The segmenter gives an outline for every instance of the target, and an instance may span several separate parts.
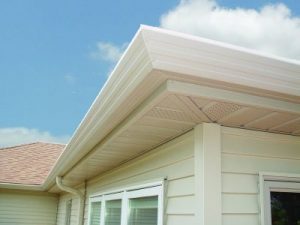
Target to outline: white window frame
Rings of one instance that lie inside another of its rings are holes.
[[[89,200],[88,215],[88,225],[89,225],[91,221],[90,222],[91,217],[90,212],[91,214],[91,209],[93,201],[94,202],[101,202],[101,211],[99,212],[100,216],[101,219],[102,210],[102,206],[103,202],[102,203],[103,197],[101,196],[93,196],[95,197],[90,197]]]
[[[108,192],[104,192],[95,194],[89,196],[89,201],[88,224],[90,225],[90,215],[92,202],[101,202],[100,225],[104,225],[105,211],[105,202],[111,200],[122,200],[121,215],[121,225],[128,225],[128,218],[130,210],[129,205],[129,200],[134,198],[138,198],[156,196],[158,197],[158,218],[157,225],[163,225],[163,221],[164,207],[163,198],[164,194],[163,181],[148,183],[146,184],[133,186],[121,189]]]
[[[115,200],[121,200],[121,204],[122,202],[122,197],[123,199],[122,192],[118,193],[115,193],[103,195],[101,205],[101,215],[103,215],[102,219],[100,216],[100,225],[104,225],[106,213],[105,209],[106,205],[106,201]],[[122,205],[121,207],[121,222],[122,220]]]
[[[300,193],[300,174],[290,174],[276,173],[261,172],[259,175],[260,198],[261,218],[261,224],[264,225],[272,225],[271,218],[271,204],[270,193],[273,192],[283,192],[296,193]]]

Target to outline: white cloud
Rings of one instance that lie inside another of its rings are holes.
[[[219,5],[216,0],[182,0],[177,7],[162,15],[161,20],[161,27],[204,37],[216,40],[230,43],[250,48],[280,56],[300,60],[300,17],[293,16],[291,10],[285,5],[281,3],[266,5],[258,10],[254,9],[236,8],[226,8]]]
[[[98,60],[103,60],[111,63],[115,63],[119,60],[122,55],[124,51],[127,46],[127,43],[122,44],[124,45],[118,46],[117,45],[107,42],[98,42],[96,51],[95,51],[91,53],[91,57]]]
[[[76,77],[74,75],[70,74],[66,74],[64,77],[64,79],[66,82],[67,83],[71,85],[75,84],[76,82]]]
[[[54,136],[49,132],[45,131],[41,131],[37,129],[30,129],[22,127],[14,127],[10,128],[0,128],[0,147],[12,146],[27,143],[35,142],[39,141],[44,142],[49,142],[66,144],[70,137],[68,135],[62,136]]]

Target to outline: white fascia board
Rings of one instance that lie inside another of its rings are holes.
[[[154,69],[171,72],[179,74],[190,75],[199,78],[212,80],[210,82],[221,81],[229,84],[241,85],[247,87],[281,93],[300,97],[300,62],[267,55],[247,49],[198,37],[158,28],[143,26],[143,33],[145,42],[151,58]]]

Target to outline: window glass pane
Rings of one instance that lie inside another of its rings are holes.
[[[278,192],[271,192],[271,205],[272,221],[272,225],[300,225],[300,193]]]
[[[90,221],[90,225],[100,225],[100,220],[101,206],[101,202],[92,202],[91,204]]]
[[[105,220],[105,225],[120,225],[121,223],[121,200],[110,200],[105,202],[105,209],[106,213]]]
[[[158,199],[157,195],[152,197],[147,197],[130,199],[129,201],[130,213],[129,218],[128,225],[157,225],[158,211]]]

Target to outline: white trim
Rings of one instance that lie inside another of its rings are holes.
[[[124,191],[122,201],[121,219],[121,225],[127,225],[128,221],[129,213],[129,205],[127,193],[128,192]]]
[[[195,138],[194,154],[195,160],[195,196],[196,208],[195,212],[196,220],[200,222],[200,225],[205,225],[209,224],[220,225],[222,224],[222,185],[221,181],[222,177],[221,172],[221,128],[219,124],[206,123],[195,126],[194,138]]]
[[[261,225],[271,225],[271,205],[270,192],[274,191],[277,192],[285,192],[300,193],[300,174],[284,173],[261,172],[259,174],[259,180],[260,202],[260,208],[261,216],[260,214]]]
[[[203,137],[203,129],[202,125],[197,125],[194,129],[194,166],[195,174],[194,172],[195,186],[195,204],[196,202],[195,206],[195,221],[199,221],[199,225],[204,225],[204,203],[203,198],[204,200],[203,180],[204,180],[203,173],[203,153],[202,149]]]
[[[164,187],[165,182],[163,182],[158,194],[158,220],[157,224],[159,225],[163,225],[164,219],[164,198],[165,200],[164,196],[165,186]]]
[[[284,173],[266,172],[260,172],[259,174],[264,180],[273,181],[279,181],[277,180],[286,181],[300,181],[300,174],[290,173]]]
[[[88,199],[90,199],[90,202],[97,202],[102,201],[103,197],[102,196],[98,196],[92,197],[92,196]]]
[[[275,192],[287,192],[296,193],[300,193],[300,179],[299,182],[295,182],[279,181],[267,181],[265,186],[267,190]]]
[[[115,200],[122,199],[123,194],[121,191],[120,193],[116,193],[108,194],[103,195],[102,200],[102,201],[106,201]]]
[[[126,191],[131,191],[140,189],[153,187],[158,186],[162,186],[163,184],[163,180],[166,178],[160,178],[150,181],[146,181],[142,184],[130,185],[119,188],[113,189],[107,190],[109,191],[101,192],[97,192],[88,196],[91,198],[99,196],[107,195],[115,193],[120,193]]]
[[[141,189],[137,190],[125,191],[127,192],[127,196],[129,199],[133,198],[148,197],[153,196],[157,196],[161,194],[161,188],[162,190],[161,184],[160,186],[150,187],[148,189],[148,187]]]
[[[105,218],[106,214],[105,216],[106,212],[105,210],[106,202],[102,200],[101,203],[100,218],[100,225],[104,225],[104,221],[106,221],[102,218]]]

